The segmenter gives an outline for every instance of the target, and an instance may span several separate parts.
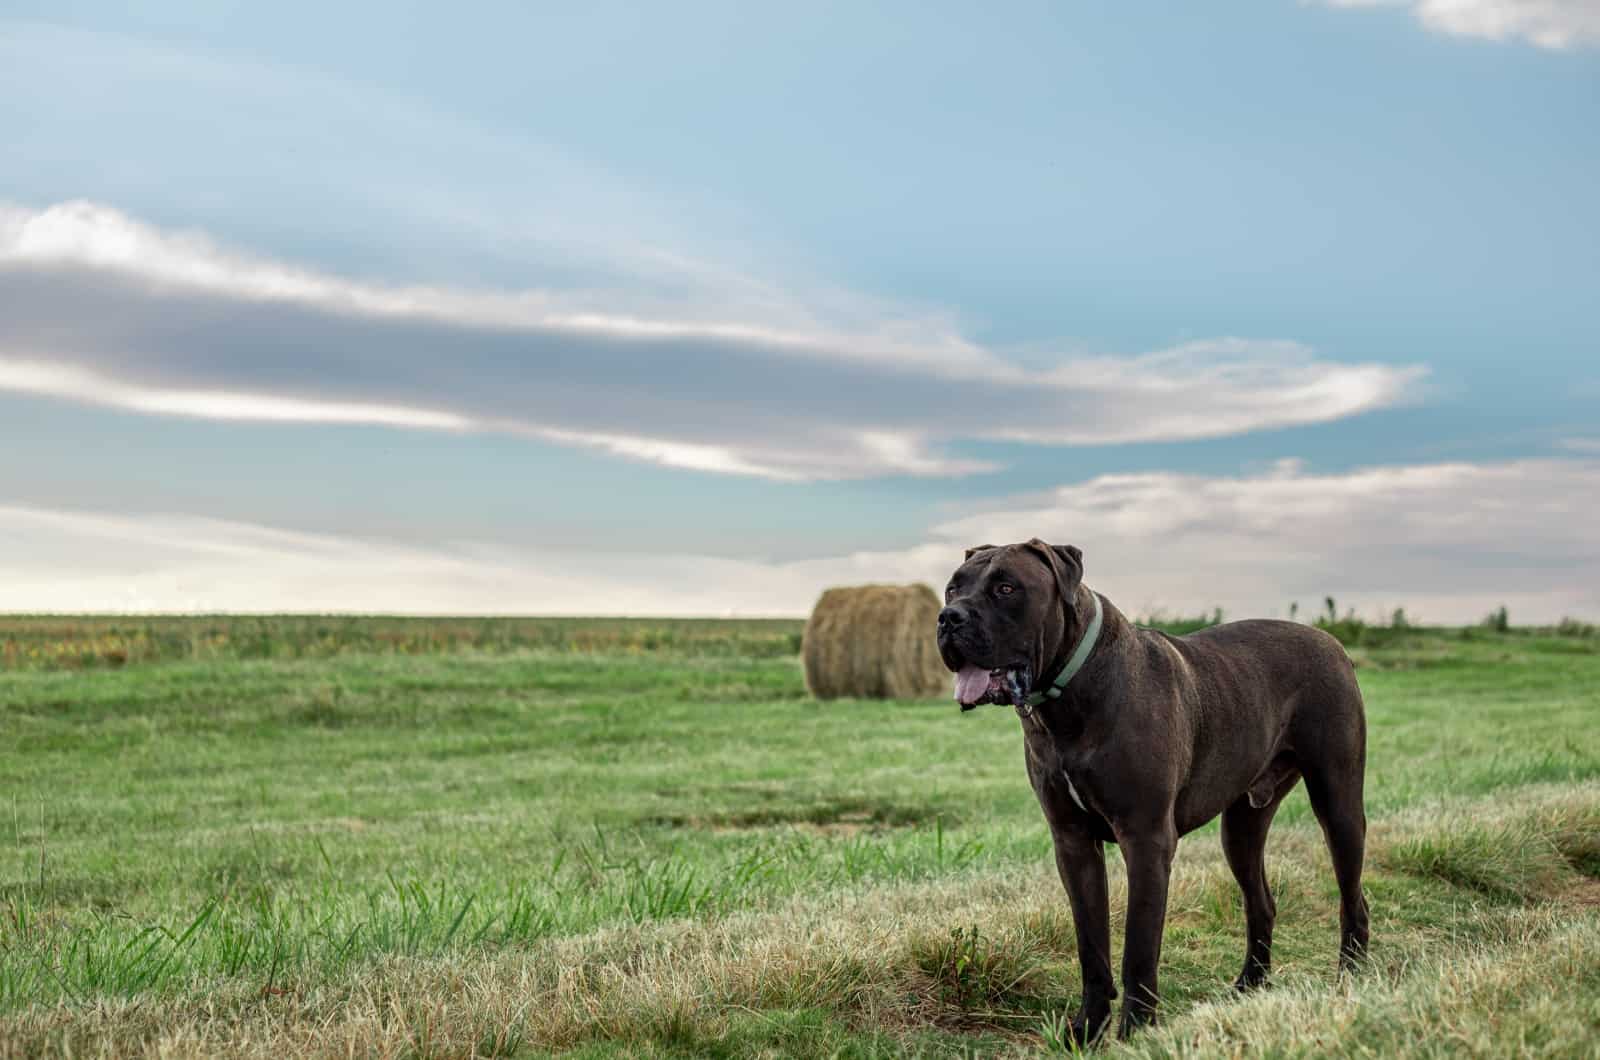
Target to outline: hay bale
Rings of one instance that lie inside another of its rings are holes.
[[[828,589],[821,596],[806,625],[801,646],[806,683],[812,694],[821,700],[842,697],[905,699],[933,697],[949,689],[951,677],[939,658],[936,640],[936,623],[941,604],[935,593],[924,584],[906,585],[874,585]]]

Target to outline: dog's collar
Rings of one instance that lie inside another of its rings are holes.
[[[1029,695],[1017,709],[1023,717],[1031,715],[1036,707],[1048,700],[1059,698],[1067,685],[1088,660],[1097,642],[1103,624],[1103,610],[1099,595],[1090,589],[1094,609],[1091,621],[1062,671],[1046,689]]]

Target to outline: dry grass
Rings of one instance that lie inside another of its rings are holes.
[[[1292,977],[1253,997],[1204,1003],[1126,1051],[1148,1057],[1266,1057],[1347,1055],[1433,1057],[1592,1057],[1600,1036],[1600,1006],[1594,998],[1600,979],[1600,918],[1573,920],[1546,906],[1517,919],[1522,937],[1497,944],[1424,954],[1395,973],[1376,975],[1333,989],[1317,977]]]
[[[311,988],[242,989],[238,983],[192,983],[180,996],[25,1009],[0,1022],[0,1056],[448,1057],[566,1049],[599,1042],[701,1046],[724,1041],[745,1012],[822,1009],[857,1027],[908,1033],[920,1028],[983,1029],[993,1047],[1035,1051],[1041,1020],[1076,994],[1072,932],[1056,880],[1042,865],[1037,871],[1006,871],[800,897],[769,911],[621,927],[541,942],[528,949],[432,958],[389,958]],[[1306,828],[1284,828],[1268,854],[1280,905],[1280,986],[1250,999],[1234,999],[1224,988],[1231,955],[1199,995],[1179,999],[1165,1026],[1116,1050],[1145,1056],[1310,1055],[1359,1050],[1378,1055],[1579,1055],[1600,1029],[1600,911],[1573,900],[1583,881],[1559,838],[1586,834],[1600,816],[1600,783],[1575,788],[1548,787],[1375,821],[1373,844],[1374,953],[1370,969],[1350,982],[1335,979],[1332,887],[1318,835]],[[1185,842],[1174,879],[1166,961],[1170,971],[1186,967],[1194,942],[1210,964],[1220,935],[1223,951],[1243,950],[1236,895],[1213,839]],[[1453,879],[1469,863],[1498,880],[1490,902],[1480,902],[1476,875]],[[1417,849],[1454,848],[1456,870],[1442,875]],[[1113,863],[1114,929],[1120,931],[1123,893],[1120,867]],[[1388,904],[1385,896],[1407,898],[1409,908]]]

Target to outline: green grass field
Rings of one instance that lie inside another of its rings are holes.
[[[797,623],[294,619],[93,620],[0,618],[0,1055],[459,1056],[486,1055],[984,1055],[1049,1051],[1079,991],[1070,917],[1051,863],[1048,833],[1023,775],[1019,723],[999,707],[961,715],[951,703],[811,702],[800,681]],[[1243,915],[1212,824],[1181,844],[1164,950],[1162,1025],[1103,1055],[1595,1056],[1600,1043],[1600,636],[1576,627],[1565,631],[1356,631],[1351,639],[1369,709],[1371,966],[1344,982],[1335,975],[1336,889],[1303,791],[1285,803],[1267,851],[1279,907],[1274,988],[1240,999],[1227,989],[1243,955]],[[1123,906],[1120,867],[1112,856],[1114,918]]]

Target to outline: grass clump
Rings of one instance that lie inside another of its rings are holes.
[[[1600,847],[1600,801],[1577,797],[1566,801],[1559,800],[1491,826],[1449,814],[1434,822],[1429,832],[1386,845],[1382,851],[1383,865],[1393,870],[1435,879],[1500,900],[1528,902],[1552,898],[1572,889],[1577,874],[1594,874]]]
[[[1387,853],[1387,864],[1397,870],[1427,876],[1495,898],[1522,901],[1547,892],[1559,860],[1555,847],[1544,837],[1523,828],[1507,828],[1496,831],[1475,828],[1407,841]]]
[[[984,936],[975,923],[951,928],[948,932],[913,942],[912,955],[917,967],[929,980],[931,998],[941,1006],[977,1018],[1016,1006],[1021,999],[1034,996],[1041,971],[1041,964],[1030,950],[1014,941],[1008,944]]]

